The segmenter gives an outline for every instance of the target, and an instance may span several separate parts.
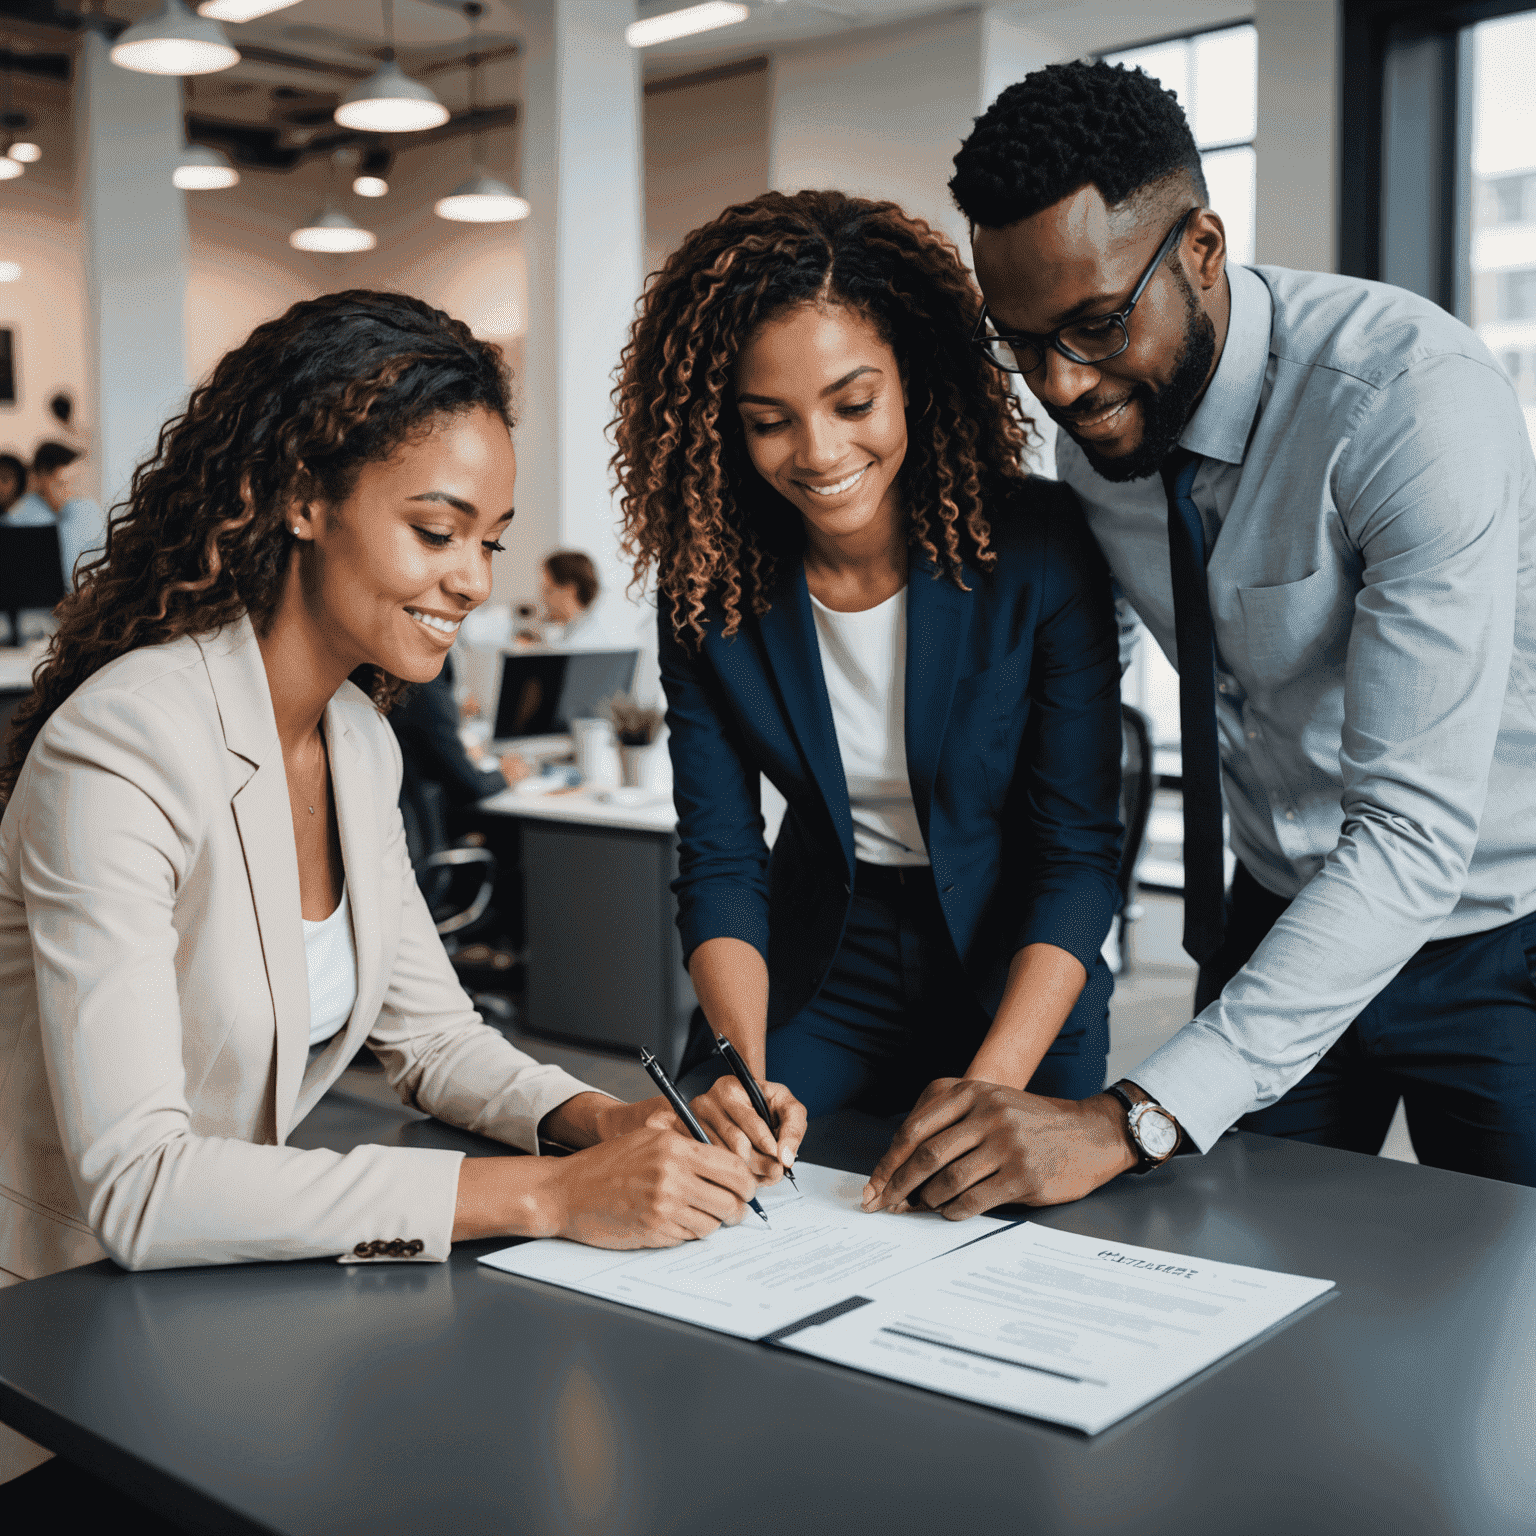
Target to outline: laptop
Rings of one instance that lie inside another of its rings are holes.
[[[568,751],[572,720],[600,716],[602,703],[616,694],[631,691],[639,657],[638,649],[503,652],[492,736],[495,749],[530,753]]]

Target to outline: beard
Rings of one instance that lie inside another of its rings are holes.
[[[1070,433],[1096,474],[1111,482],[1125,482],[1149,477],[1157,473],[1182,432],[1206,384],[1215,352],[1215,330],[1212,321],[1200,308],[1182,273],[1178,273],[1186,298],[1186,323],[1181,346],[1170,381],[1159,390],[1140,382],[1133,387],[1129,398],[1140,403],[1143,428],[1141,442],[1127,454],[1107,457],[1073,434],[1071,421],[1048,405],[1045,410],[1062,429]]]

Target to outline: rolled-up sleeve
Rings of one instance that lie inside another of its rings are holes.
[[[768,852],[760,806],[761,772],[749,754],[720,685],[702,651],[688,647],[673,634],[670,609],[664,603],[658,616],[659,656],[665,693],[679,842],[679,875],[672,887],[678,902],[677,918],[685,961],[700,944],[714,937],[734,937],[752,945],[767,961],[769,932]],[[731,643],[747,644],[740,635]]]
[[[1272,1104],[1297,1082],[1425,942],[1433,940],[1458,901],[1473,857],[1509,681],[1518,596],[1520,498],[1531,450],[1512,389],[1492,366],[1470,357],[1443,356],[1418,365],[1379,390],[1337,461],[1331,491],[1363,568],[1348,641],[1341,750],[1342,823],[1338,842],[1222,996],[1129,1076],[1174,1112],[1196,1145],[1205,1150],[1242,1114]]]

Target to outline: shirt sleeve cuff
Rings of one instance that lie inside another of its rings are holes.
[[[1190,1022],[1134,1070],[1124,1075],[1174,1115],[1184,1132],[1201,1152],[1208,1151],[1234,1122],[1253,1108],[1257,1097],[1251,1070],[1225,1040],[1197,1020]]]

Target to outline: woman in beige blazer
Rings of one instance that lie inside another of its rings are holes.
[[[497,352],[445,315],[400,295],[348,292],[297,305],[224,359],[170,424],[113,521],[105,554],[79,576],[33,694],[13,720],[0,795],[0,1268],[27,1279],[108,1255],[129,1268],[317,1257],[442,1261],[456,1237],[558,1233],[609,1246],[674,1244],[739,1218],[757,1180],[747,1162],[680,1136],[661,1099],[626,1106],[521,1053],[476,1016],[442,949],[408,862],[397,803],[401,757],[379,706],[438,672],[461,619],[490,593],[490,557],[511,516],[514,470],[505,372]],[[372,1146],[346,1153],[288,1148],[286,1138],[365,1042],[406,1104],[534,1153],[543,1135],[579,1150],[572,1157],[463,1159],[456,1152]],[[317,1047],[304,928],[339,913],[346,894],[355,984]]]

